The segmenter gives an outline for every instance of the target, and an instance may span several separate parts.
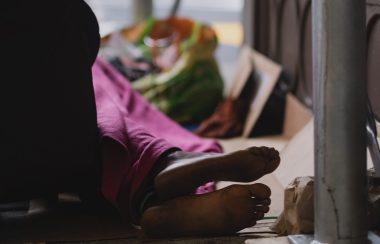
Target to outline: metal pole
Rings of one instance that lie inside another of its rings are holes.
[[[258,27],[258,23],[255,22],[255,9],[254,11],[255,5],[257,0],[244,0],[244,5],[242,17],[242,21],[244,32],[244,43],[249,46],[253,48],[254,46],[254,27]]]
[[[137,23],[146,19],[152,15],[153,11],[153,1],[151,0],[133,0],[132,3],[132,8],[133,22],[136,23]]]
[[[365,30],[365,0],[314,0],[312,4],[313,10],[313,71],[314,93],[315,133],[315,170],[316,174],[315,199],[315,243],[366,243],[367,238],[366,213],[367,190],[366,183],[366,136],[365,91],[366,87]]]
[[[176,16],[179,8],[180,4],[181,1],[179,0],[175,0],[175,1],[169,15],[169,17]]]

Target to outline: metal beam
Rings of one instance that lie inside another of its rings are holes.
[[[257,0],[244,0],[244,7],[242,13],[242,21],[244,32],[244,43],[249,46],[253,48],[254,46],[254,27],[258,27],[258,23],[255,22],[255,14],[254,16],[255,11],[254,10],[256,3]]]
[[[315,195],[315,243],[366,243],[367,237],[366,205],[367,199],[366,172],[366,93],[365,22],[365,0],[314,0],[312,4],[313,12],[313,72],[314,94],[315,134],[315,170],[316,174]]]
[[[133,22],[136,23],[137,23],[146,19],[152,15],[153,11],[153,1],[151,0],[133,0],[132,3],[132,8]]]

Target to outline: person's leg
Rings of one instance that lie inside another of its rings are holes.
[[[98,117],[98,124],[101,131],[103,168],[102,191],[106,198],[116,206],[122,215],[137,224],[141,223],[148,235],[163,237],[177,235],[181,236],[186,235],[227,234],[251,225],[262,217],[267,208],[261,205],[269,205],[269,190],[263,186],[236,186],[203,195],[195,195],[191,194],[197,187],[207,181],[222,180],[253,181],[268,173],[272,172],[279,164],[279,156],[276,150],[268,148],[251,148],[229,154],[207,153],[192,153],[180,151],[166,141],[151,134],[147,128],[143,127],[128,117],[128,112],[115,101],[115,97],[100,83],[95,86]],[[227,217],[231,218],[231,222],[222,220]],[[166,220],[160,220],[162,216],[166,216]],[[195,219],[199,219],[203,223],[197,223]],[[261,190],[267,193],[260,195]],[[172,230],[171,226],[178,226]],[[200,211],[203,207],[206,211]]]
[[[161,199],[168,199],[192,193],[199,186],[210,181],[223,181],[246,182],[251,182],[260,178],[264,175],[272,172],[278,167],[280,160],[278,151],[273,148],[261,147],[252,147],[247,149],[227,154],[188,153],[179,151],[171,154],[161,160],[159,171],[155,177],[155,190]]]
[[[95,90],[97,86],[103,86],[112,96],[121,109],[125,110],[129,118],[148,130],[152,135],[166,140],[182,150],[188,152],[214,152],[221,153],[223,148],[214,140],[201,138],[182,127],[177,123],[155,108],[144,98],[136,91],[132,87],[129,81],[127,80],[116,70],[108,63],[100,58],[98,58],[93,67],[93,77]]]
[[[103,172],[102,191],[106,198],[117,207],[122,215],[137,224],[140,220],[145,199],[147,195],[158,193],[157,201],[160,202],[190,194],[200,185],[207,181],[220,180],[253,181],[268,173],[272,172],[279,164],[278,152],[273,149],[265,148],[251,148],[229,154],[191,153],[181,152],[166,141],[150,134],[147,130],[128,118],[126,114],[118,108],[109,96],[106,89],[95,88],[97,95],[98,123],[101,132],[101,136]]]
[[[234,185],[214,192],[196,196],[191,194],[197,186],[211,180],[222,180],[227,181],[250,182],[256,180],[266,174],[270,173],[276,169],[280,162],[279,154],[274,148],[260,147],[254,147],[228,154],[189,153],[178,151],[170,154],[162,158],[155,168],[155,172],[152,172],[155,183],[154,191],[144,202],[141,221],[142,230],[150,237],[168,237],[191,236],[220,235],[233,234],[242,229],[255,225],[257,220],[261,220],[269,209],[270,199],[270,189],[262,184],[244,185]]]
[[[92,68],[93,80],[98,106],[102,106],[103,100],[112,99],[114,106],[118,108],[122,113],[136,124],[143,128],[155,137],[164,139],[184,151],[191,152],[222,152],[221,146],[214,140],[204,139],[199,137],[188,131],[156,109],[137,92],[132,87],[130,83],[116,70],[108,63],[98,57]],[[203,193],[215,190],[215,186],[214,182],[210,182],[197,188],[197,193]]]
[[[252,185],[233,185],[214,192],[202,195],[185,196],[162,202],[150,207],[144,212],[141,223],[142,229],[149,237],[162,238],[192,236],[216,236],[233,234],[242,229],[255,225],[257,220],[263,219],[264,215],[269,210],[270,198],[270,189],[266,186],[262,184],[254,184]]]

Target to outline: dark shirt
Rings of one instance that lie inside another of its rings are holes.
[[[98,132],[96,118],[96,112],[91,73],[91,67],[96,57],[99,45],[99,33],[96,18],[86,3],[80,0],[53,1],[49,0],[40,1],[12,0],[1,4],[0,13],[0,50],[2,62],[0,68],[0,114],[0,138],[2,142],[0,146],[0,200],[31,197],[59,191],[76,191],[94,186],[98,178]]]

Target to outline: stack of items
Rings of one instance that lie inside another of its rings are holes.
[[[222,99],[223,83],[214,55],[217,44],[216,34],[211,28],[203,24],[187,19],[174,17],[164,20],[159,20],[151,18],[142,23],[113,34],[103,39],[100,55],[104,57],[132,83],[133,87],[157,108],[176,121],[182,123],[198,123],[210,115]]]

